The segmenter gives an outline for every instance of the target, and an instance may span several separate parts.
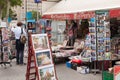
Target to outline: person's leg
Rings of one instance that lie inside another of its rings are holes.
[[[23,64],[23,51],[21,49],[20,54],[20,64]]]
[[[19,64],[19,54],[20,54],[19,50],[17,50],[16,57],[16,64]]]
[[[24,44],[21,44],[20,57],[20,64],[23,64],[24,58]]]
[[[20,52],[19,47],[19,42],[20,41],[16,40],[16,51],[17,49],[16,54],[16,64],[19,64],[19,56]]]

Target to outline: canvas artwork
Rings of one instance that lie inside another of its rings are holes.
[[[48,49],[49,48],[48,37],[47,39],[47,34],[34,34],[36,35],[32,35],[32,39],[33,47],[35,51]]]
[[[38,67],[43,66],[49,65],[52,64],[52,58],[50,54],[50,51],[44,51],[40,52],[36,52],[36,58]]]
[[[39,69],[40,76],[41,80],[57,80],[55,74],[54,66],[50,66],[48,67]]]

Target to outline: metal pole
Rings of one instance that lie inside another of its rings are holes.
[[[37,4],[37,22],[39,19],[39,14],[38,3]]]
[[[28,32],[27,21],[27,0],[25,0],[25,23],[27,32]]]
[[[42,1],[41,4],[41,14],[40,12],[41,15],[41,19],[42,17]]]

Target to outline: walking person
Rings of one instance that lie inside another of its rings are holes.
[[[17,64],[23,65],[24,63],[23,64],[24,58],[23,59],[24,56],[24,46],[26,45],[20,42],[20,37],[22,33],[23,32],[26,36],[26,33],[23,27],[23,23],[22,22],[18,22],[16,27],[12,28],[11,30],[14,32],[16,41],[16,52],[17,50],[16,55],[16,64],[19,65]]]

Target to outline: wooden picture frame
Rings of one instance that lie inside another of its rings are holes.
[[[48,66],[39,68],[38,71],[39,69],[39,75],[41,79],[39,80],[57,80],[55,73],[54,65],[50,65]]]
[[[32,37],[32,42],[34,50],[36,51],[49,49],[50,48],[49,45],[47,34],[33,34]]]
[[[36,63],[38,67],[49,65],[53,64],[52,59],[51,53],[49,49],[48,50],[40,51],[36,51],[35,53]]]

